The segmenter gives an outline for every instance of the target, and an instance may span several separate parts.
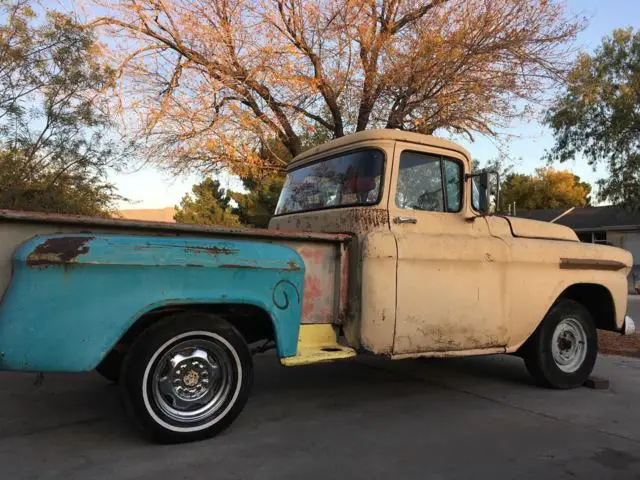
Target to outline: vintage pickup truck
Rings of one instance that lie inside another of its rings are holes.
[[[232,229],[0,211],[0,369],[42,372],[98,371],[121,386],[123,402],[132,419],[155,441],[178,442],[210,437],[228,426],[245,406],[252,383],[252,353],[274,345],[282,366],[294,366],[347,359],[365,353],[400,359],[414,357],[445,357],[509,353],[521,356],[536,382],[549,388],[579,387],[591,372],[597,357],[597,329],[632,334],[635,324],[626,314],[627,278],[633,260],[627,251],[607,246],[580,243],[570,228],[489,213],[488,173],[470,174],[471,155],[454,143],[428,136],[394,130],[373,130],[336,139],[299,155],[289,166],[285,184],[269,230]]]

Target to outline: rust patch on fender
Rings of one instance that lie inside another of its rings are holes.
[[[303,295],[302,322],[303,323],[314,313],[323,318],[330,318],[330,306],[325,303],[322,292],[330,290],[330,283],[333,279],[329,277],[325,278],[321,276],[312,275],[305,279],[305,283]]]
[[[211,255],[232,255],[238,253],[238,250],[225,247],[215,247],[217,246],[210,247],[204,246],[200,246],[194,247],[188,246],[184,247],[184,251],[188,253],[203,253]]]
[[[290,271],[298,271],[300,270],[300,266],[293,260],[289,260],[287,263],[289,272]]]
[[[299,252],[306,264],[311,265],[311,264],[316,265],[321,265],[324,257],[322,249],[320,248],[310,246],[308,247],[303,247],[299,249]]]
[[[47,266],[55,264],[64,264],[73,263],[79,255],[86,255],[89,251],[88,243],[96,237],[80,237],[74,236],[72,237],[61,237],[49,239],[36,247],[27,257],[26,264],[30,266]]]
[[[286,267],[282,268],[273,268],[268,264],[264,264],[258,265],[254,260],[252,263],[244,264],[223,264],[219,265],[219,268],[228,269],[239,269],[262,270],[266,270],[273,269],[284,272],[296,271],[300,271],[300,266],[293,260],[289,260]]]

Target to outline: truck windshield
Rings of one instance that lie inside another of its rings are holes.
[[[345,206],[374,204],[379,201],[380,191],[380,182],[382,174],[384,156],[383,152],[377,149],[369,148],[346,153],[328,158],[297,169],[288,173],[275,211],[275,215]]]

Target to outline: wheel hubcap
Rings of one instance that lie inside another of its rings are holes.
[[[578,370],[582,365],[586,357],[587,349],[587,335],[581,323],[577,320],[573,318],[565,318],[557,325],[552,338],[552,355],[555,363],[564,373],[572,373]]]
[[[153,370],[151,390],[156,405],[168,417],[179,422],[198,422],[209,417],[217,412],[225,402],[231,393],[235,378],[229,353],[220,345],[213,341],[198,339],[193,339],[180,342],[169,349],[160,357]]]

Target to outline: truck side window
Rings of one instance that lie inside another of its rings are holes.
[[[412,210],[456,212],[460,210],[461,202],[461,163],[437,156],[408,151],[401,153],[396,194],[396,204],[399,208]]]
[[[442,159],[444,175],[447,200],[447,212],[456,212],[460,211],[461,205],[462,169],[460,163],[449,159]]]

